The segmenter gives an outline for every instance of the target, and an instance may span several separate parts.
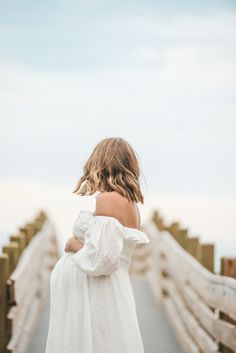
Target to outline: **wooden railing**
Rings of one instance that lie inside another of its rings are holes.
[[[2,254],[0,254],[0,353],[10,352],[19,353],[25,352],[35,325],[38,319],[38,314],[42,306],[48,290],[49,279],[50,273],[56,262],[59,256],[59,248],[56,234],[53,226],[49,220],[45,212],[41,211],[32,222],[26,224],[20,228],[17,234],[10,236],[10,241],[2,249]]]
[[[214,244],[202,244],[198,238],[190,237],[186,229],[182,229],[176,221],[167,227],[156,210],[151,219],[143,228],[151,240],[149,245],[138,247],[135,252],[132,264],[131,271],[145,273],[155,296],[165,307],[167,315],[177,337],[184,352],[191,353],[236,352],[236,279],[230,277],[236,277],[236,258],[221,258],[221,274],[214,273]]]

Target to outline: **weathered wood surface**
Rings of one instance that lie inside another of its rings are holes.
[[[207,269],[212,272],[214,272],[214,262],[215,258],[214,249],[215,248],[214,244],[207,244],[201,243],[199,237],[189,235],[189,230],[186,228],[182,228],[179,223],[175,221],[168,225],[165,224],[163,219],[156,210],[152,215],[152,221],[157,227],[159,231],[167,231],[176,241],[179,245],[195,258]]]
[[[43,225],[41,230],[31,240],[21,256],[17,266],[11,275],[7,282],[8,288],[8,292],[12,293],[9,299],[14,304],[9,311],[7,315],[8,320],[11,322],[11,338],[7,345],[7,349],[9,352],[20,353],[24,353],[27,344],[30,338],[33,329],[42,306],[43,300],[46,294],[49,281],[50,273],[58,257],[58,248],[55,233],[51,223],[47,220]]]
[[[54,227],[44,211],[40,211],[34,220],[20,228],[18,233],[10,236],[9,242],[2,247],[2,252],[0,255],[0,353],[12,352],[13,353],[24,353],[33,329],[42,306],[43,301],[46,294],[49,281],[50,272],[59,256],[59,248]]]
[[[184,283],[188,282],[203,299],[208,305],[224,312],[234,319],[236,319],[236,282],[233,278],[213,274],[207,270],[194,258],[183,250],[179,244],[171,237],[169,233],[165,232],[162,235],[163,241],[160,242],[157,250],[160,260],[167,271],[172,274],[172,277],[177,278],[180,282]]]
[[[231,350],[224,350],[224,352],[236,352],[236,327],[235,323],[236,313],[236,280],[227,276],[223,276],[213,273],[207,269],[197,259],[198,239],[195,237],[192,243],[188,241],[188,246],[191,244],[191,249],[187,248],[186,243],[184,248],[179,241],[177,242],[174,236],[165,230],[158,230],[155,223],[151,221],[144,228],[150,239],[150,256],[146,261],[149,265],[149,269],[146,274],[154,294],[157,299],[163,302],[168,316],[175,331],[177,337],[183,349],[186,353],[197,352],[220,352],[223,346]],[[227,320],[220,313],[227,315]],[[207,245],[211,252],[213,247]],[[177,229],[177,224],[174,224],[175,230]],[[211,267],[209,263],[207,267]]]
[[[221,275],[224,276],[229,276],[236,279],[236,257],[232,258],[227,258],[223,257],[222,259],[221,257]],[[233,329],[236,325],[236,320],[231,318],[231,317],[223,312],[220,312],[220,318],[221,318],[223,322],[227,322],[228,326],[231,327],[232,332],[233,330]],[[225,353],[233,353],[232,346],[230,348],[225,341],[225,345],[220,347],[222,352]],[[236,347],[236,336],[234,333],[234,337],[235,345]],[[228,337],[228,341],[231,341],[231,337]]]
[[[7,304],[6,282],[8,277],[9,269],[9,256],[6,254],[1,254],[0,259],[0,352],[4,352],[6,343],[6,336],[5,323],[6,319],[7,309],[6,302]]]
[[[220,352],[229,353],[236,352],[236,280],[230,277],[236,277],[236,259],[222,259],[221,275],[214,273],[214,244],[201,244],[198,237],[190,237],[187,229],[180,229],[179,222],[173,222],[169,227],[165,226],[162,218],[156,216],[155,221],[151,220],[142,229],[150,237],[150,243],[137,245],[129,271],[133,282],[141,330],[143,334],[146,353],[156,352],[175,353],[179,351],[178,345],[172,336],[162,312],[163,307],[179,343],[184,353],[215,353]],[[0,315],[7,315],[7,327],[4,328],[0,319],[0,336],[6,329],[6,339],[11,338],[8,344],[8,351],[14,353],[24,353],[35,326],[48,290],[50,272],[54,265],[58,255],[56,238],[49,222],[45,222],[40,234],[40,219],[38,224],[29,224],[22,228],[18,234],[10,238],[11,242],[3,249],[4,253],[0,259],[0,289],[8,277],[6,292],[0,290]],[[41,339],[33,339],[28,352],[44,352],[44,347],[39,342],[45,344],[46,340],[48,319],[43,318],[44,325],[40,324]],[[152,293],[152,300],[144,301],[149,289]],[[10,311],[3,305],[7,298],[8,303],[11,307]],[[174,344],[166,343],[166,340],[172,340]],[[47,307],[45,316],[50,313]],[[138,282],[146,278],[147,282]],[[0,352],[3,352],[2,347],[0,342]],[[36,330],[35,338],[39,337]]]

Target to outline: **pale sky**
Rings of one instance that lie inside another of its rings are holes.
[[[0,142],[1,187],[4,192],[1,207],[12,197],[11,192],[17,185],[36,184],[43,190],[45,185],[63,185],[70,192],[81,173],[83,165],[96,143],[105,137],[114,136],[126,138],[138,153],[145,179],[144,190],[145,195],[163,195],[152,202],[165,213],[184,220],[191,219],[197,232],[214,234],[213,220],[204,229],[201,221],[187,215],[186,210],[193,209],[196,200],[202,199],[202,210],[205,204],[215,205],[214,200],[225,200],[216,213],[217,228],[222,235],[226,224],[230,224],[228,232],[232,238],[236,231],[235,209],[236,181],[235,153],[236,149],[236,102],[236,6],[234,1],[200,1],[196,2],[180,1],[89,1],[64,1],[22,1],[0,2],[0,107],[1,121]],[[179,213],[181,200],[190,200],[184,211]],[[219,217],[221,213],[231,216],[222,223]],[[0,227],[5,231],[9,223]],[[18,223],[21,215],[18,211]]]

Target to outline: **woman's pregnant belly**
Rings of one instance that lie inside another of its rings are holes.
[[[65,286],[69,286],[75,274],[75,272],[77,272],[77,276],[79,271],[74,265],[72,259],[73,252],[68,252],[70,253],[64,253],[59,259],[55,265],[51,273],[50,279],[50,283],[54,285]]]

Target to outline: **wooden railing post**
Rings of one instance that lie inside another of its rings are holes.
[[[153,221],[156,225],[159,230],[165,230],[166,228],[164,224],[163,218],[161,217],[160,216],[156,210],[155,210],[152,215],[152,219]]]
[[[230,258],[222,257],[221,260],[221,275],[231,277],[236,278],[236,258]],[[220,318],[223,319],[223,320],[233,324],[236,326],[236,321],[229,317],[229,316],[222,312],[220,312]],[[220,344],[220,352],[227,353],[233,353],[235,352],[226,346]]]
[[[33,236],[32,231],[28,226],[28,224],[24,225],[26,226],[20,227],[20,232],[24,234],[25,239],[26,243],[26,247],[29,244]]]
[[[188,240],[189,236],[188,235],[188,229],[180,229],[174,236],[174,237],[179,244],[185,249],[187,248]]]
[[[6,254],[1,254],[0,257],[0,353],[5,353],[6,341],[6,309],[7,311],[6,305],[7,301],[6,294],[6,282],[8,277],[9,271],[9,256]]]
[[[197,237],[192,237],[188,239],[187,247],[186,249],[193,257],[198,258],[199,254],[199,238]]]
[[[15,235],[11,235],[10,237],[10,241],[12,242],[16,242],[18,244],[19,248],[19,256],[21,255],[24,250],[26,246],[26,242],[24,233],[23,232],[19,232],[19,233]]]
[[[201,264],[210,271],[213,272],[214,272],[214,244],[202,244],[201,247]]]
[[[10,274],[13,272],[16,267],[19,257],[19,246],[17,242],[10,242],[10,243],[4,246],[3,245],[2,251],[9,256],[9,270]]]
[[[178,222],[172,222],[167,228],[167,229],[173,237],[177,237],[180,230],[180,227]]]

